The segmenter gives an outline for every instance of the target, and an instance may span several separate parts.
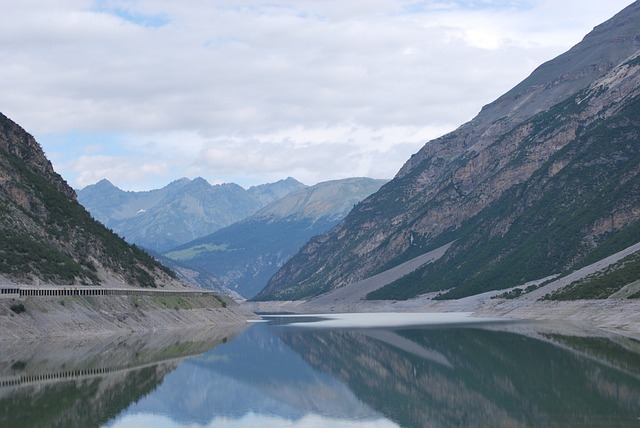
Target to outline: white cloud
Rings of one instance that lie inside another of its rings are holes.
[[[332,427],[339,428],[390,428],[399,426],[393,422],[382,418],[375,420],[342,420],[334,418],[311,414],[298,419],[287,419],[277,416],[249,413],[239,418],[219,417],[205,424],[195,422],[179,423],[165,416],[140,413],[140,414],[125,415],[108,425],[113,428],[129,427],[133,426],[141,428],[151,427],[156,428],[182,427],[201,428],[214,428],[218,427],[235,428],[243,428],[265,426],[274,427],[278,426],[294,428],[298,427],[311,428]]]
[[[4,5],[0,41],[0,52],[6,60],[0,71],[1,110],[34,134],[55,157],[57,169],[77,187],[98,174],[95,170],[80,170],[89,163],[84,151],[51,142],[51,136],[74,131],[87,135],[86,145],[95,145],[91,135],[118,134],[123,141],[115,158],[136,164],[165,162],[169,165],[150,174],[160,186],[174,178],[191,173],[208,173],[210,181],[253,180],[254,185],[275,174],[304,174],[311,180],[330,179],[358,172],[391,175],[426,141],[404,135],[409,129],[417,136],[432,138],[471,119],[481,108],[524,78],[536,66],[575,44],[592,28],[631,2],[627,0],[595,1],[429,1],[418,3],[400,0],[352,1],[251,1],[181,2],[174,0],[57,0],[42,2],[27,0]],[[98,170],[111,174],[120,173],[115,161]],[[106,176],[114,181],[135,180],[136,174]],[[384,130],[384,142],[366,141]],[[350,134],[351,127],[359,130],[356,136]],[[233,167],[231,161],[246,162]]]
[[[246,187],[257,183],[275,181],[291,175],[305,183],[315,183],[330,179],[363,176],[379,178],[392,178],[398,168],[423,142],[443,134],[447,129],[438,128],[399,126],[374,129],[347,125],[334,127],[316,128],[295,127],[266,134],[206,137],[193,132],[158,133],[142,135],[122,140],[106,140],[97,145],[88,145],[82,149],[83,153],[66,162],[56,151],[50,155],[56,168],[66,170],[75,187],[80,188],[107,177],[120,187],[129,190],[145,190],[154,182],[166,183],[178,177],[203,177],[212,183],[233,181]],[[124,151],[127,155],[116,155]],[[112,155],[100,155],[107,152]]]
[[[156,177],[165,177],[169,167],[168,163],[162,160],[155,160],[151,159],[146,161],[139,159],[128,157],[109,156],[97,155],[82,155],[73,159],[67,163],[60,165],[67,171],[74,173],[74,185],[79,188],[95,183],[106,177],[110,177],[119,184],[123,183],[124,187],[129,189],[142,190],[146,187],[144,184],[150,184]]]

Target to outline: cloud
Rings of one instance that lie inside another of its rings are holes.
[[[339,428],[358,428],[362,427],[373,428],[390,428],[399,426],[393,422],[383,418],[377,419],[351,420],[345,420],[314,414],[306,415],[298,419],[288,419],[271,415],[262,415],[251,412],[239,418],[223,417],[217,417],[206,423],[192,423],[188,426],[207,428],[225,427],[230,428],[241,428],[261,426],[279,426],[317,428],[329,426]],[[140,413],[124,415],[111,423],[110,428],[115,428],[135,426],[141,428],[152,427],[156,428],[175,427],[177,422],[166,416]]]
[[[178,177],[205,177],[210,183],[234,182],[247,187],[258,183],[269,182],[292,176],[305,183],[315,183],[331,179],[359,176],[390,178],[397,172],[397,167],[409,158],[423,142],[443,134],[446,130],[442,128],[397,126],[374,129],[347,125],[336,127],[312,128],[297,127],[279,130],[273,133],[265,134],[207,137],[194,132],[157,133],[125,137],[102,134],[98,144],[81,146],[86,134],[75,135],[72,146],[59,142],[55,150],[48,153],[56,169],[67,170],[67,179],[78,189],[107,177],[119,187],[129,190],[145,190],[153,187],[153,182],[166,183]],[[66,147],[83,153],[67,160],[61,151]]]
[[[174,0],[53,0],[45,3],[26,0],[3,8],[4,25],[0,28],[0,52],[6,60],[0,71],[1,110],[34,134],[47,151],[56,155],[56,167],[77,186],[97,173],[78,169],[89,163],[80,143],[64,147],[58,137],[73,132],[86,136],[85,144],[95,146],[100,136],[116,133],[122,142],[111,156],[127,162],[156,162],[144,158],[171,160],[163,173],[183,175],[205,170],[223,181],[239,178],[260,181],[277,173],[288,175],[300,171],[312,179],[341,177],[352,172],[397,171],[407,157],[425,142],[398,134],[397,150],[389,136],[382,151],[375,141],[365,142],[364,138],[375,137],[379,130],[407,130],[431,138],[434,130],[445,132],[472,118],[484,106],[527,76],[535,67],[577,43],[590,28],[611,16],[631,1],[530,1],[405,1],[399,0],[345,1],[251,1],[181,2]],[[141,149],[151,141],[159,143],[165,152]],[[302,147],[320,160],[333,159],[313,166]],[[348,143],[351,128],[360,130],[356,142]],[[232,160],[244,160],[249,168],[228,166]],[[174,179],[156,170],[157,183]],[[287,159],[274,159],[289,152]],[[346,160],[336,159],[343,152]]]
[[[157,177],[165,177],[166,173],[169,169],[169,164],[162,160],[145,160],[121,156],[83,155],[73,159],[67,163],[62,165],[64,169],[72,173],[74,178],[73,183],[76,187],[81,188],[94,183],[106,177],[116,178],[117,183],[122,183],[126,188],[142,190]]]
[[[390,178],[396,173],[395,166],[405,161],[420,143],[441,134],[441,130],[405,127],[388,127],[376,129],[352,127],[308,128],[301,127],[283,130],[278,133],[254,137],[251,141],[205,141],[193,167],[193,175],[206,175],[209,168],[223,175],[235,174],[249,176],[256,170],[275,179],[289,175],[293,175],[304,182],[313,183],[320,181],[333,174],[334,178],[343,178],[355,176],[365,176],[381,178]]]

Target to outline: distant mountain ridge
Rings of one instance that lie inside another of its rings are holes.
[[[210,278],[214,277],[218,279],[217,287],[226,288],[247,298],[253,297],[264,287],[268,279],[312,237],[330,229],[346,216],[353,207],[363,199],[376,191],[387,181],[367,178],[350,178],[325,182],[296,190],[268,205],[252,216],[208,235],[178,247],[164,255],[179,265],[166,263],[178,271],[196,278],[196,282],[205,288],[215,287]]]
[[[409,159],[390,183],[355,207],[339,226],[312,240],[274,275],[257,299],[303,299],[362,280],[446,244],[453,243],[442,258],[368,296],[377,299],[405,299],[427,292],[442,291],[441,298],[456,298],[519,285],[551,275],[565,273],[640,241],[640,121],[640,2],[635,2],[610,20],[597,27],[570,51],[540,66],[528,78],[494,102],[484,107],[477,117],[451,133],[430,142]]]
[[[105,284],[121,286],[164,287],[177,288],[185,285],[174,278],[174,274],[138,248],[130,245],[93,219],[77,201],[75,191],[57,174],[34,138],[18,125],[0,113],[0,279],[3,283],[68,285],[73,284]]]
[[[106,179],[78,191],[78,199],[94,217],[130,242],[155,251],[162,252],[211,233],[247,217],[256,212],[262,207],[294,190],[306,187],[292,177],[273,183],[252,187],[247,190],[236,184],[211,185],[201,177],[191,180],[185,178],[175,181],[160,189],[142,192],[129,192],[121,190]]]

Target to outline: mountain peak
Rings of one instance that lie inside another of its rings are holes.
[[[503,117],[511,117],[511,121],[520,121],[546,109],[583,89],[596,79],[602,76],[625,59],[640,49],[640,2],[635,2],[607,21],[597,26],[576,45],[566,52],[536,68],[531,75],[495,101],[485,106],[475,120],[481,122],[493,122]]]
[[[196,177],[190,182],[193,184],[204,185],[211,186],[209,182],[205,179],[202,177]]]
[[[193,190],[202,191],[206,191],[210,190],[213,186],[205,179],[201,177],[197,177],[185,184],[185,188],[187,188]]]
[[[379,180],[368,178],[347,178],[322,182],[315,185],[296,190],[260,210],[254,217],[263,218],[274,218],[281,219],[286,217],[307,218],[315,221],[321,218],[332,218],[341,219],[346,216],[353,206],[379,189],[387,180]]]
[[[51,163],[46,157],[40,145],[31,134],[27,133],[23,128],[0,112],[0,148],[10,155],[18,158],[28,168],[33,172],[43,177],[60,192],[70,199],[75,200],[77,196],[75,192],[60,175],[55,172]]]
[[[219,229],[246,218],[273,201],[280,198],[301,185],[296,180],[287,180],[246,190],[237,184],[231,183],[212,185],[204,178],[198,177],[192,180],[184,178],[174,181],[162,188],[141,192],[116,192],[104,182],[99,186],[90,186],[77,192],[79,200],[91,213],[97,219],[114,230],[130,242],[157,251],[164,251],[214,232]]]
[[[114,189],[121,190],[107,179],[105,178],[92,185],[97,188],[106,190],[110,189]]]

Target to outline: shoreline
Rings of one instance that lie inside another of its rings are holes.
[[[204,327],[239,325],[249,325],[246,321],[258,317],[229,298],[211,295],[200,295],[188,296],[180,295],[158,296],[122,295],[103,295],[101,296],[32,296],[0,299],[0,340],[7,340],[54,337],[69,337],[82,338],[186,329]]]
[[[444,254],[451,244],[450,243],[382,273],[352,284],[337,288],[306,301],[291,301],[243,302],[242,305],[254,313],[280,313],[287,312],[305,314],[317,313],[390,312],[408,313],[413,312],[469,312],[476,317],[499,317],[507,319],[539,321],[552,320],[585,323],[593,327],[634,338],[640,341],[640,299],[625,299],[625,293],[619,292],[607,299],[595,300],[551,301],[538,300],[546,295],[562,288],[577,280],[605,269],[609,266],[640,250],[640,243],[636,243],[610,256],[575,271],[565,276],[552,276],[533,281],[511,288],[491,291],[455,300],[434,300],[438,292],[428,293],[409,300],[366,300],[367,294],[383,287],[423,265],[438,259]],[[517,289],[525,289],[531,285],[537,286],[544,283],[544,285],[514,299],[497,298],[498,295]],[[621,291],[637,292],[631,283]]]
[[[354,302],[337,301],[331,302],[293,301],[246,302],[241,305],[255,313],[284,313],[307,314],[375,312],[410,313],[430,313],[464,312],[471,313],[471,317],[486,318],[499,318],[507,320],[530,321],[563,321],[580,324],[639,340],[640,340],[640,300],[615,299],[563,301],[539,301],[531,299],[492,299],[491,297],[506,290],[500,290],[453,301],[433,300],[435,293],[404,301],[371,301],[365,300]]]
[[[620,299],[557,301],[538,301],[534,296],[524,295],[516,299],[492,298],[506,290],[499,290],[461,299],[445,301],[433,300],[435,292],[405,301],[348,301],[344,299],[315,299],[304,301],[235,302],[229,298],[222,298],[211,295],[175,296],[132,296],[128,295],[80,296],[32,296],[0,298],[0,340],[55,337],[95,337],[124,334],[179,330],[193,328],[238,325],[249,326],[251,320],[259,319],[258,313],[288,313],[301,314],[385,312],[398,313],[433,313],[466,312],[477,318],[499,318],[507,320],[550,321],[566,321],[580,324],[640,340],[640,299]],[[21,303],[25,306],[25,312],[15,313],[10,306]]]

